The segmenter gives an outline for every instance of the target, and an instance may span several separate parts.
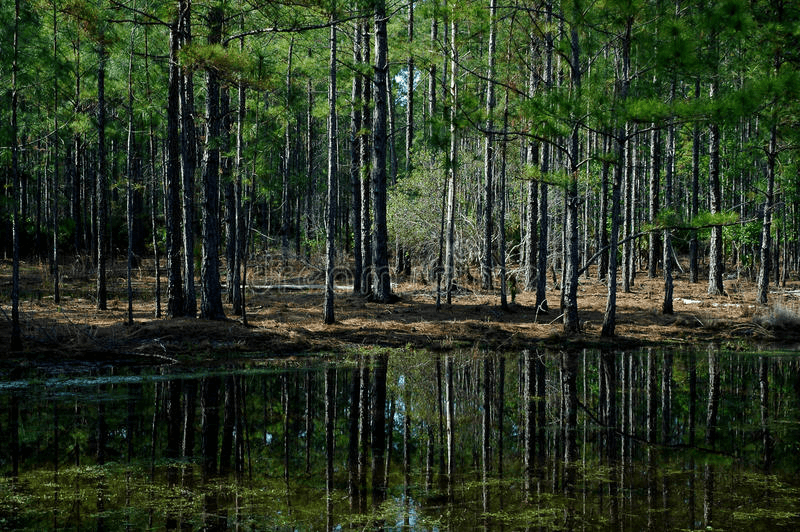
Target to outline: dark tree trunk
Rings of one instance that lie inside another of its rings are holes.
[[[611,233],[609,251],[609,262],[607,280],[608,291],[607,302],[601,332],[601,336],[607,337],[614,336],[616,324],[617,269],[617,251],[619,239],[619,233],[622,183],[626,165],[625,156],[629,133],[629,126],[626,124],[617,128],[616,133],[616,149],[617,163],[615,167],[612,193]],[[627,98],[630,82],[630,54],[632,21],[630,17],[626,22],[626,29],[622,44],[621,64],[622,70],[617,89],[619,93],[618,98],[622,106]]]
[[[334,21],[335,15],[332,11],[329,42],[330,57],[329,68],[328,103],[329,108],[328,119],[328,148],[327,152],[328,160],[327,178],[326,227],[326,261],[325,290],[323,313],[323,320],[325,324],[331,324],[335,322],[334,303],[335,234],[335,227],[337,211],[337,157],[336,143],[337,129],[336,101],[336,48],[337,36]]]
[[[170,26],[170,43],[169,76],[167,110],[167,161],[165,207],[167,268],[168,268],[168,292],[167,315],[173,318],[183,316],[185,311],[183,287],[181,279],[181,261],[180,186],[179,87],[180,74],[178,67],[179,35],[178,20]]]
[[[15,5],[13,45],[12,81],[11,94],[11,134],[12,168],[13,198],[12,237],[13,241],[12,246],[12,288],[11,292],[12,306],[12,333],[9,347],[12,352],[22,350],[21,330],[19,318],[19,280],[20,258],[20,245],[19,234],[21,229],[20,225],[19,206],[21,196],[20,189],[20,179],[18,137],[18,89],[17,85],[19,46],[19,0],[15,0]],[[18,471],[18,461],[14,461],[14,477]]]
[[[690,209],[691,219],[693,219],[697,216],[699,209],[699,179],[700,157],[700,127],[697,123],[693,126],[692,139],[692,168]],[[689,252],[690,272],[689,279],[690,283],[697,283],[699,278],[698,267],[698,237],[697,230],[691,230],[690,235]],[[695,99],[700,98],[700,82],[698,78],[695,84]]]
[[[220,376],[205,378],[201,384],[201,441],[202,469],[204,478],[217,474],[217,459],[219,444],[219,408]]]
[[[348,415],[348,438],[349,436],[347,465],[348,473],[348,491],[350,508],[356,510],[359,498],[358,467],[358,462],[359,420],[360,412],[363,407],[360,403],[361,375],[360,369],[357,366],[352,372],[349,412]]]
[[[225,475],[229,473],[231,469],[231,460],[233,449],[234,429],[237,416],[236,417],[235,384],[234,377],[229,375],[225,379],[225,385],[223,405],[224,405],[224,412],[222,432],[222,436],[220,444],[220,450],[219,471],[221,475]]]
[[[134,172],[134,134],[132,73],[133,63],[133,40],[131,39],[128,70],[128,115],[126,153],[126,219],[127,241],[126,282],[128,306],[127,304],[127,325],[133,325],[133,295],[131,275],[134,260],[133,251],[133,191],[132,183]]]
[[[105,67],[108,55],[105,45],[101,44],[98,51],[99,59],[98,63],[97,96],[98,100],[97,121],[98,143],[97,158],[96,192],[98,210],[97,211],[97,309],[102,310],[107,310],[107,293],[106,268],[108,249],[108,238],[107,234],[108,218],[108,194],[107,187],[105,138],[106,132],[105,87]]]
[[[709,125],[709,179],[710,211],[712,215],[721,213],[720,154],[720,125],[712,121]],[[711,227],[711,236],[709,254],[709,276],[708,295],[722,295],[724,292],[722,274],[723,276],[723,253],[722,226],[716,225]],[[711,84],[709,97],[712,101],[718,98],[719,82],[715,77]]]
[[[218,75],[213,68],[208,68],[206,72],[207,88],[206,111],[206,143],[203,160],[202,228],[203,234],[201,272],[201,302],[200,317],[206,319],[221,319],[225,317],[222,304],[219,265],[219,178],[220,156],[219,145],[222,119],[219,108],[220,94]],[[209,44],[218,44],[221,39],[222,24],[224,16],[222,8],[218,6],[209,10]]]
[[[607,279],[609,264],[609,243],[608,226],[607,222],[608,218],[608,180],[610,164],[605,158],[601,167],[600,213],[599,216],[599,244],[598,248],[602,251],[599,262],[598,269],[598,279],[602,281]],[[603,151],[605,155],[609,151],[610,135],[603,134]]]
[[[234,258],[232,282],[233,286],[232,303],[234,314],[242,317],[246,325],[244,264],[246,252],[247,229],[249,222],[245,215],[243,179],[245,171],[244,152],[244,133],[246,114],[246,89],[243,81],[239,81],[237,89],[237,115],[234,201]],[[243,37],[240,43],[240,52],[243,52]]]
[[[494,85],[496,40],[497,34],[496,22],[497,0],[490,0],[489,8],[488,66],[486,78],[487,87],[486,92],[486,110],[487,116],[485,124],[483,177],[483,204],[481,266],[481,287],[485,290],[493,290],[493,250],[492,239],[493,235],[494,147],[493,131],[494,126],[493,119],[495,104],[495,89]]]
[[[537,256],[537,273],[536,300],[537,315],[540,311],[546,314],[549,310],[546,293],[547,279],[546,280],[548,240],[548,189],[547,180],[543,179],[540,184],[538,211],[538,218],[539,236]],[[544,82],[548,89],[553,85],[553,59],[554,45],[552,32],[545,33],[545,53]],[[542,146],[540,169],[542,175],[546,176],[550,170],[550,161],[551,147],[545,141]],[[546,19],[548,26],[552,21],[552,2],[546,2]]]
[[[662,232],[662,264],[664,275],[664,298],[662,308],[662,313],[667,314],[673,314],[673,274],[672,243],[671,230],[666,227]],[[675,125],[671,117],[668,128],[667,149],[667,158],[664,197],[664,208],[671,209],[673,200],[673,179],[675,175],[676,162],[675,135]],[[674,100],[676,83],[673,79],[671,90],[670,101]]]
[[[360,139],[362,124],[362,89],[363,81],[361,75],[354,75],[352,81],[351,104],[350,170],[350,176],[352,200],[351,218],[352,218],[354,266],[353,277],[353,293],[359,295],[362,291],[363,262],[362,247],[361,213],[360,144]],[[361,43],[362,32],[360,27],[357,23],[354,33],[353,58],[353,64],[360,64],[362,60]]]
[[[388,261],[388,239],[386,214],[387,186],[386,158],[387,144],[387,131],[388,93],[387,88],[389,68],[388,57],[388,42],[385,0],[376,0],[374,8],[375,54],[375,68],[374,89],[375,101],[372,125],[372,189],[374,216],[373,256],[374,266],[374,299],[380,302],[389,302],[391,298],[391,282]]]
[[[569,154],[570,162],[570,175],[566,195],[567,205],[566,228],[568,239],[568,251],[566,255],[565,274],[565,283],[563,289],[565,296],[565,305],[563,323],[565,334],[577,334],[580,330],[577,299],[578,273],[580,267],[578,250],[579,244],[578,180],[579,168],[579,130],[576,122],[573,126],[570,142]],[[571,34],[571,74],[572,90],[579,93],[581,82],[580,51],[577,28],[573,28]],[[577,116],[572,119],[577,120]]]
[[[764,469],[766,473],[770,472],[772,464],[773,448],[773,441],[769,427],[770,420],[769,411],[769,381],[768,377],[769,363],[769,357],[761,356],[758,363],[759,392],[761,433],[763,451]]]
[[[535,180],[530,180],[526,186],[527,190],[526,213],[525,240],[525,291],[532,292],[536,290],[537,279],[538,235],[538,189],[539,183]],[[538,164],[539,154],[539,144],[530,143],[527,148],[527,164],[532,168]]]
[[[294,35],[292,35],[290,41],[289,46],[285,84],[286,111],[287,115],[284,133],[284,147],[282,173],[281,216],[281,224],[280,228],[282,260],[285,267],[288,258],[290,223],[290,193],[289,184],[292,154],[291,149],[292,140],[291,129],[292,97],[292,71],[294,40]]]
[[[184,256],[183,272],[184,276],[184,300],[185,316],[195,317],[197,309],[194,278],[194,200],[195,188],[194,179],[196,159],[195,121],[193,72],[191,68],[187,68],[182,71],[180,87],[181,131],[182,185],[182,214],[183,218],[182,229]],[[191,42],[191,0],[179,0],[180,17],[179,30],[181,37],[181,46],[189,46]]]
[[[536,386],[536,363],[534,351],[527,349],[523,351],[523,424],[524,430],[523,457],[523,476],[525,495],[529,499],[534,487],[535,460],[536,414],[537,403],[535,398]]]
[[[717,416],[720,396],[720,369],[717,348],[712,346],[708,350],[708,356],[709,380],[707,410],[705,444],[714,448],[716,438]]]
[[[454,476],[455,460],[454,421],[454,400],[453,373],[453,366],[452,355],[446,355],[445,374],[445,405],[446,417],[447,467],[447,478],[448,492],[451,493]]]
[[[765,195],[765,201],[763,209],[760,255],[760,262],[757,286],[757,304],[766,305],[768,301],[770,266],[771,230],[774,205],[775,167],[777,155],[777,127],[774,123],[770,129],[770,136],[767,154],[767,189]]]
[[[335,395],[336,387],[335,383],[336,377],[335,369],[329,366],[325,371],[325,414],[324,418],[325,430],[325,445],[326,467],[325,471],[326,495],[326,530],[330,531],[334,530],[332,510],[333,502],[334,478],[334,463]],[[335,26],[331,25],[332,40],[335,41]]]
[[[358,473],[358,480],[360,497],[358,502],[360,511],[364,511],[366,502],[367,455],[370,443],[370,434],[369,430],[370,416],[370,374],[369,363],[363,356],[360,361],[360,393],[359,428]]]
[[[660,206],[660,177],[661,170],[660,131],[651,123],[650,148],[650,170],[649,193],[649,224],[655,225]],[[648,277],[652,279],[656,277],[658,257],[658,231],[654,229],[650,231],[649,235],[648,252]]]
[[[454,240],[455,226],[455,191],[456,183],[458,140],[456,119],[458,96],[456,79],[458,71],[458,55],[455,40],[457,33],[457,18],[453,16],[451,22],[451,41],[453,49],[453,56],[450,60],[450,80],[451,106],[449,112],[449,118],[450,138],[447,169],[447,203],[447,226],[445,244],[445,278],[446,302],[449,306],[452,302],[452,295],[455,272],[455,244]]]
[[[372,493],[373,505],[377,508],[385,501],[386,491],[384,468],[384,454],[386,442],[386,429],[385,425],[386,417],[387,361],[387,354],[381,354],[376,356],[375,373],[375,385],[372,406],[372,435],[371,440],[372,462],[371,466],[372,474]]]
[[[53,93],[54,97],[53,108],[54,130],[55,139],[53,143],[53,186],[52,199],[53,203],[52,214],[53,244],[52,253],[53,296],[56,306],[60,303],[59,255],[58,250],[58,237],[59,217],[58,200],[60,191],[59,174],[59,132],[58,109],[59,102],[58,85],[58,76],[53,76]],[[54,3],[53,10],[53,65],[57,64],[57,7]]]
[[[371,79],[363,77],[362,82],[363,95],[361,100],[362,124],[360,139],[360,159],[361,207],[360,211],[361,219],[362,272],[361,289],[363,295],[371,296],[373,292],[373,260],[372,245],[371,192],[370,184],[371,180],[370,163],[371,153],[370,134],[363,126],[373,123],[371,105],[373,86]],[[365,23],[361,25],[363,33],[361,41],[363,65],[370,65],[370,39],[369,24]]]
[[[507,291],[508,293],[509,283],[507,277],[506,250],[506,185],[507,155],[508,143],[507,139],[508,127],[508,89],[505,93],[503,127],[503,139],[501,147],[501,167],[500,171],[499,228],[500,280],[501,309],[508,310]],[[516,290],[516,286],[512,286],[512,300],[515,296]]]

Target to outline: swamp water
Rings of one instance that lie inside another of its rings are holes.
[[[0,529],[140,530],[153,529],[332,530],[336,529],[493,530],[800,530],[800,357],[723,352],[711,347],[705,350],[558,353],[532,350],[516,355],[468,353],[447,355],[397,350],[340,357],[254,362],[217,372],[177,373],[171,368],[95,368],[66,376],[41,374],[25,379],[0,381]]]

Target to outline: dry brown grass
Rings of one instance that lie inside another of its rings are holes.
[[[792,291],[800,289],[798,281],[771,295],[772,307],[758,308],[753,284],[743,280],[726,281],[726,296],[708,296],[705,282],[690,284],[684,274],[675,279],[674,315],[662,315],[663,279],[646,279],[646,273],[639,271],[631,293],[618,292],[616,338],[610,341],[600,338],[607,288],[595,278],[581,279],[578,294],[583,333],[579,338],[563,338],[558,309],[560,293],[549,285],[550,314],[536,313],[534,295],[519,291],[509,311],[500,310],[498,294],[483,292],[466,283],[453,299],[453,305],[436,310],[435,287],[418,279],[401,279],[395,290],[401,300],[391,305],[377,304],[343,290],[336,291],[336,324],[322,324],[322,290],[275,290],[262,287],[287,281],[293,284],[322,282],[319,268],[295,261],[284,267],[278,260],[255,262],[246,296],[248,327],[238,319],[213,322],[195,319],[154,319],[152,270],[146,261],[135,273],[134,326],[125,326],[126,310],[124,268],[118,263],[109,275],[111,295],[107,311],[96,311],[93,298],[94,283],[88,268],[78,260],[65,267],[62,303],[54,305],[46,267],[23,264],[21,316],[28,354],[61,355],[101,354],[163,356],[208,353],[261,353],[270,354],[343,349],[356,345],[415,346],[436,349],[472,347],[514,350],[537,343],[555,345],[590,343],[615,346],[665,342],[746,341],[750,339],[794,343],[800,338],[800,314],[797,297]],[[0,284],[10,288],[10,263],[0,265]],[[5,344],[10,335],[10,323],[0,315],[0,337]],[[9,289],[3,289],[2,309],[10,316]]]

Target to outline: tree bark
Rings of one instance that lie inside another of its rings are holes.
[[[447,223],[445,249],[445,278],[446,302],[449,306],[452,302],[452,295],[455,272],[455,244],[454,240],[455,226],[455,196],[457,161],[458,137],[457,132],[456,119],[458,96],[458,87],[456,81],[458,70],[458,56],[456,43],[457,25],[455,13],[451,13],[451,32],[450,89],[452,102],[449,112],[449,129],[450,133],[447,172]]]
[[[201,271],[201,287],[202,291],[200,317],[206,319],[224,319],[224,312],[222,304],[219,268],[219,184],[221,116],[219,110],[220,90],[217,72],[210,66],[206,71],[207,96],[206,103],[206,141],[203,160],[203,190],[202,199],[203,203],[202,226],[203,235]],[[222,24],[224,16],[222,6],[210,8],[208,44],[218,44],[221,39]]]
[[[372,406],[372,434],[371,441],[372,461],[371,465],[372,475],[372,494],[373,504],[377,509],[382,504],[386,496],[386,489],[384,471],[384,456],[386,440],[386,404],[388,355],[384,353],[376,356],[375,373],[375,391]]]
[[[660,141],[660,132],[655,123],[651,123],[650,148],[650,170],[649,193],[649,224],[655,225],[660,206],[660,190],[661,164]],[[654,229],[650,231],[649,235],[648,250],[648,277],[652,279],[656,277],[658,257],[658,231]]]
[[[551,146],[546,142],[542,142],[540,167],[541,175],[545,177],[540,184],[538,211],[538,219],[539,235],[537,257],[537,271],[536,304],[537,312],[547,313],[549,309],[546,293],[546,282],[548,239],[548,188],[546,176],[550,170],[550,162]],[[545,57],[544,80],[545,84],[548,89],[553,85],[553,61],[554,45],[552,32],[548,31],[545,35]],[[546,2],[546,20],[549,27],[552,21],[552,2]]]
[[[388,261],[388,238],[386,212],[387,188],[386,154],[388,141],[387,132],[388,93],[387,89],[389,65],[388,60],[388,42],[385,0],[376,0],[374,16],[375,46],[375,70],[374,87],[375,101],[372,126],[373,141],[372,152],[372,190],[374,214],[373,256],[374,266],[374,297],[376,301],[385,303],[391,300],[391,282]]]
[[[617,269],[617,250],[619,238],[619,233],[621,202],[621,192],[623,177],[625,170],[625,155],[629,132],[629,127],[627,123],[617,128],[615,136],[616,140],[617,163],[615,166],[612,190],[611,230],[607,279],[608,293],[601,332],[601,336],[606,337],[614,336],[616,324]],[[632,20],[628,17],[622,44],[622,70],[618,85],[618,104],[623,106],[628,95],[630,80],[630,53]]]
[[[194,210],[196,151],[194,93],[193,70],[189,68],[183,70],[180,80],[182,185],[182,234],[183,238],[184,310],[186,316],[195,317],[197,310],[194,276]],[[181,47],[191,45],[191,0],[179,0],[179,31],[181,38]]]
[[[508,132],[508,89],[505,93],[503,123],[503,139],[501,147],[501,155],[499,215],[499,233],[500,285],[501,309],[508,310],[507,292],[509,287],[507,278],[506,249],[506,184]],[[513,300],[516,288],[512,286],[512,298]]]
[[[168,292],[167,315],[173,318],[184,316],[185,312],[183,288],[181,277],[181,265],[180,192],[179,107],[179,70],[178,66],[179,34],[178,22],[176,19],[170,27],[170,47],[167,113],[167,161],[165,205],[166,243],[168,278],[167,294]]]
[[[58,206],[59,186],[59,132],[58,109],[59,102],[58,85],[58,76],[53,76],[53,109],[54,131],[55,139],[53,143],[53,188],[52,199],[53,203],[52,214],[53,241],[52,258],[53,292],[54,304],[58,305],[60,302],[60,286],[58,242],[59,212]],[[54,2],[53,9],[53,65],[57,64],[58,53],[57,48],[58,43],[57,36],[57,7]]]
[[[328,117],[328,148],[327,152],[328,162],[327,174],[326,231],[326,258],[325,291],[323,313],[323,320],[325,324],[331,324],[335,322],[334,303],[335,234],[337,186],[336,172],[337,166],[336,155],[337,118],[336,111],[336,49],[337,37],[335,21],[335,5],[330,16],[330,32],[329,43],[330,57],[329,68],[328,101],[329,110]]]
[[[570,164],[570,174],[567,192],[567,221],[568,251],[566,255],[565,274],[565,284],[562,290],[566,296],[563,323],[565,334],[576,334],[581,331],[578,314],[577,293],[579,262],[578,202],[579,148],[579,133],[577,117],[573,116],[573,121],[569,152]],[[580,47],[577,27],[573,27],[571,33],[571,75],[572,91],[579,94],[581,83]]]
[[[766,305],[768,301],[770,267],[771,259],[770,254],[772,217],[774,205],[775,168],[777,153],[777,126],[773,123],[770,129],[769,144],[767,152],[767,187],[762,218],[762,228],[760,254],[760,262],[757,286],[757,304]]]
[[[371,106],[373,81],[365,77],[362,81],[363,95],[361,102],[362,116],[362,133],[360,139],[360,149],[361,165],[360,172],[361,194],[361,214],[362,276],[361,285],[362,295],[370,297],[373,293],[373,274],[371,198],[371,174],[370,170],[371,146],[370,142],[371,132],[365,131],[367,123],[372,126],[372,115]],[[371,60],[369,24],[363,23],[361,27],[363,32],[361,41],[363,64],[369,65]]]
[[[662,232],[662,263],[664,275],[664,298],[662,308],[662,314],[673,314],[673,270],[672,247],[671,231],[665,228]],[[673,201],[673,180],[675,173],[676,164],[675,135],[675,124],[671,117],[668,128],[667,149],[667,158],[664,197],[664,209],[671,209]],[[676,82],[672,80],[670,100],[674,100]]]
[[[712,121],[709,125],[709,187],[710,211],[712,215],[721,212],[720,154],[720,125]],[[711,237],[709,253],[709,276],[708,295],[723,295],[724,291],[722,278],[723,272],[723,253],[722,226],[716,225],[711,228]],[[715,77],[712,81],[709,94],[710,100],[714,101],[718,98],[719,80]]]
[[[488,66],[486,76],[486,116],[484,142],[484,159],[483,172],[484,176],[483,191],[483,232],[481,262],[481,287],[485,290],[493,290],[493,247],[492,243],[493,231],[494,147],[493,130],[494,126],[495,92],[494,82],[495,70],[495,58],[497,31],[496,15],[497,9],[497,0],[489,0],[489,7]]]
[[[699,179],[700,157],[700,127],[698,123],[693,126],[692,139],[692,168],[690,213],[693,220],[697,215],[699,210]],[[689,283],[697,283],[699,278],[698,251],[698,237],[697,230],[690,230],[689,256],[690,268]],[[698,78],[695,83],[695,99],[700,98],[700,82]]]
[[[97,310],[107,310],[107,294],[106,265],[108,258],[108,238],[107,234],[108,218],[108,199],[106,167],[106,150],[105,146],[106,128],[105,89],[105,66],[109,56],[104,44],[101,44],[98,50],[97,93],[98,102],[97,113],[97,128],[98,138],[96,188],[97,208]]]
[[[133,31],[131,37],[128,71],[128,116],[126,150],[126,219],[127,241],[126,281],[127,301],[127,325],[133,325],[133,295],[131,278],[133,262],[133,195],[132,184],[134,169],[134,143],[133,138],[134,134],[132,73],[133,65]]]
[[[284,147],[282,173],[281,212],[281,226],[280,230],[281,240],[281,249],[283,264],[286,265],[288,258],[290,223],[290,194],[289,185],[291,162],[292,157],[291,148],[291,124],[292,102],[291,91],[292,93],[292,71],[294,40],[294,34],[290,39],[287,63],[287,70],[285,79],[286,121],[284,132]]]
[[[350,174],[352,201],[352,227],[354,240],[353,245],[354,262],[353,281],[353,294],[360,294],[362,290],[363,264],[362,245],[361,214],[360,157],[359,141],[362,125],[362,77],[357,74],[353,76],[351,96],[351,127],[350,150]],[[353,38],[353,63],[357,65],[362,62],[361,41],[362,34],[360,23],[355,26]]]
[[[12,289],[11,293],[12,305],[12,333],[9,347],[11,351],[18,351],[22,349],[21,331],[19,316],[19,285],[20,251],[19,232],[20,234],[19,205],[21,196],[20,189],[20,179],[18,137],[18,88],[17,84],[19,48],[19,22],[20,0],[15,0],[14,17],[12,78],[11,97],[11,138],[13,197],[12,237],[13,241],[12,246]],[[14,471],[16,475],[18,461],[14,461]],[[17,435],[12,430],[12,437]],[[15,458],[19,455],[13,453]],[[16,399],[12,404],[16,405]]]

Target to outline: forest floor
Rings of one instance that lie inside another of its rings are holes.
[[[49,267],[43,263],[22,264],[20,317],[25,351],[12,357],[18,361],[82,359],[212,361],[221,357],[290,355],[311,352],[342,352],[358,346],[413,347],[435,350],[462,349],[487,349],[513,351],[531,347],[577,348],[586,346],[627,347],[670,344],[677,345],[716,342],[733,349],[793,349],[800,344],[800,281],[793,281],[780,288],[771,287],[770,306],[755,305],[755,283],[742,279],[725,280],[725,296],[708,296],[706,278],[695,284],[688,283],[688,274],[677,273],[674,285],[674,315],[662,315],[663,279],[648,279],[646,272],[638,271],[631,293],[618,292],[616,338],[604,339],[600,335],[608,288],[595,277],[582,278],[577,293],[583,333],[574,338],[563,336],[559,306],[560,293],[550,276],[548,283],[549,313],[536,312],[535,295],[519,291],[507,311],[501,309],[499,295],[463,284],[453,295],[452,304],[436,309],[435,285],[416,279],[402,279],[392,288],[399,297],[393,304],[374,303],[342,286],[336,292],[335,325],[322,324],[322,271],[307,263],[273,260],[268,264],[261,262],[250,268],[246,298],[247,326],[224,304],[228,319],[220,321],[192,319],[155,319],[153,261],[145,261],[134,272],[133,326],[126,325],[127,307],[125,269],[123,262],[115,262],[108,275],[109,297],[107,311],[96,311],[94,276],[90,267],[78,260],[62,265],[61,303],[54,305]],[[0,353],[6,351],[11,331],[11,262],[0,261]],[[166,283],[162,280],[162,311],[166,311]]]

